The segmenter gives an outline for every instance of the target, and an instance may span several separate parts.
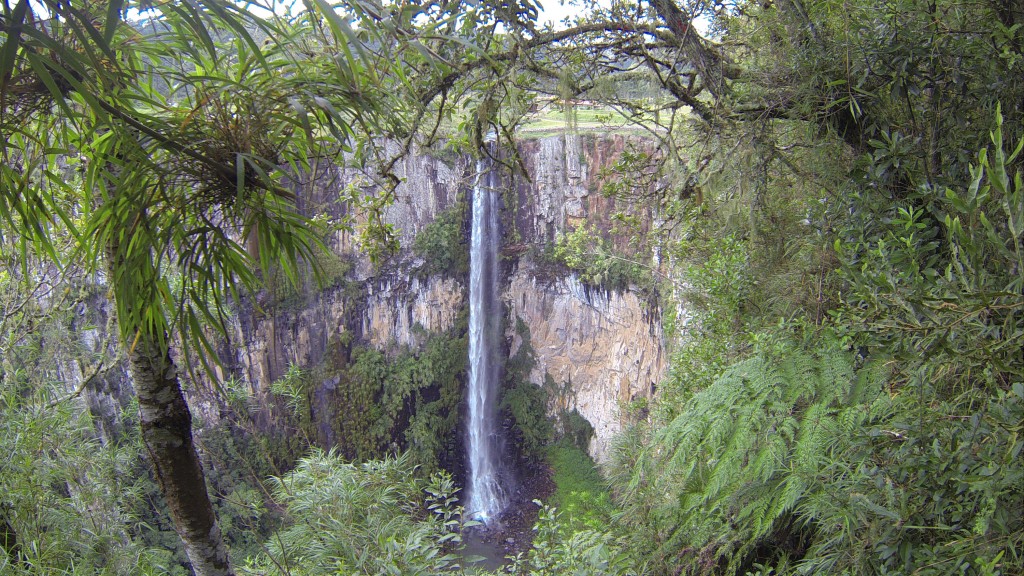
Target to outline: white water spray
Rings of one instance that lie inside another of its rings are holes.
[[[497,435],[498,366],[496,359],[498,320],[497,306],[498,254],[498,203],[497,180],[489,158],[483,158],[477,162],[477,173],[473,194],[470,270],[469,356],[468,449],[469,470],[468,501],[465,508],[470,518],[484,522],[496,518],[504,508],[505,498],[500,484],[498,459],[500,451]]]

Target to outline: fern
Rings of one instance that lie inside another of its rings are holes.
[[[753,567],[763,542],[793,537],[792,532],[810,529],[795,516],[826,489],[822,482],[834,456],[866,416],[865,406],[847,406],[848,399],[870,397],[870,379],[855,390],[856,375],[852,355],[827,341],[815,354],[790,344],[758,354],[727,369],[709,388],[694,395],[678,416],[654,436],[651,468],[658,470],[651,494],[661,494],[654,515],[659,521],[659,532],[663,535],[656,552],[667,565],[678,561],[681,552],[688,551],[686,572],[699,573],[720,571],[732,575]]]
[[[270,389],[272,393],[285,399],[287,406],[293,415],[298,416],[302,413],[304,409],[308,410],[308,397],[311,387],[311,383],[308,373],[296,364],[290,364],[286,373],[280,378],[271,383]]]

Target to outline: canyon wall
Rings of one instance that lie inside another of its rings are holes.
[[[513,318],[523,322],[528,329],[535,364],[529,376],[536,385],[543,385],[549,375],[556,391],[551,410],[576,410],[594,427],[594,433],[590,445],[590,454],[599,462],[607,457],[611,439],[625,424],[627,404],[640,398],[650,398],[665,370],[666,360],[663,349],[660,324],[636,294],[612,292],[587,287],[572,275],[548,282],[538,279],[531,266],[519,266],[503,296]],[[515,354],[524,343],[521,336],[510,329],[511,353]]]
[[[514,354],[523,343],[515,328],[521,324],[529,331],[536,363],[528,379],[538,386],[553,382],[559,392],[551,397],[549,411],[575,410],[595,428],[589,451],[598,461],[607,457],[610,439],[622,428],[626,403],[651,396],[666,367],[659,309],[628,288],[610,291],[583,283],[564,267],[537,264],[536,257],[561,234],[586,223],[603,232],[611,230],[614,212],[628,212],[646,227],[655,217],[647,210],[600,194],[601,176],[628,146],[644,146],[624,135],[565,135],[525,140],[519,144],[519,156],[527,175],[504,176],[502,284],[499,288],[505,307],[509,351]],[[320,443],[332,446],[340,433],[331,426],[333,413],[353,409],[340,404],[338,376],[316,368],[347,352],[353,344],[368,345],[390,354],[419,349],[430,335],[454,329],[466,308],[466,277],[456,269],[427,274],[424,261],[410,249],[417,235],[443,214],[458,207],[471,190],[474,164],[469,157],[447,153],[412,153],[395,166],[401,183],[383,218],[395,228],[403,249],[382,263],[374,264],[365,257],[352,229],[339,228],[328,240],[333,252],[325,266],[333,277],[326,288],[268,290],[241,304],[233,318],[231,333],[219,351],[224,368],[218,376],[245,387],[258,403],[273,403],[270,386],[293,366],[302,367],[315,379],[312,405]],[[299,191],[303,210],[338,221],[350,215],[344,192],[367,183],[366,175],[358,170],[322,165]],[[223,416],[224,402],[197,385],[190,392],[192,407],[202,425],[212,425]],[[96,390],[97,408],[108,405],[117,388],[106,384],[106,391]],[[628,238],[605,233],[609,240],[621,250]],[[462,236],[469,236],[468,225],[462,226]]]
[[[522,342],[515,329],[519,320],[528,328],[536,363],[529,377],[534,384],[543,385],[548,376],[556,389],[550,411],[576,410],[595,428],[589,451],[598,462],[607,457],[611,439],[625,425],[627,404],[639,398],[650,398],[667,367],[659,309],[631,290],[612,290],[586,285],[573,274],[541,265],[528,253],[516,259],[502,293],[509,315],[510,354],[515,354]],[[529,179],[521,179],[516,187],[516,205],[512,207],[515,231],[506,234],[536,248],[532,253],[541,253],[540,246],[554,242],[559,235],[584,225],[591,226],[621,252],[628,254],[628,238],[613,233],[612,215],[621,211],[636,217],[645,230],[656,216],[645,207],[600,194],[604,175],[628,146],[644,147],[643,142],[633,141],[624,136],[567,135],[524,141],[519,145]]]

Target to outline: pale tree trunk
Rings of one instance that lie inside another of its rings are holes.
[[[159,485],[196,576],[229,576],[234,574],[223,538],[207,492],[204,474],[193,440],[191,414],[180,387],[178,372],[167,345],[151,334],[142,334],[124,343],[140,411],[140,423],[142,439],[151,459]],[[126,271],[117,269],[117,246],[108,246],[108,271],[115,298],[124,297],[116,290],[118,274]]]

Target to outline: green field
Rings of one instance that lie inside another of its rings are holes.
[[[576,118],[576,130],[582,132],[609,131],[613,132],[628,131],[639,131],[644,129],[631,121],[616,110],[609,108],[577,107],[573,112]],[[517,132],[520,136],[529,137],[542,137],[562,133],[568,125],[566,119],[566,113],[563,109],[552,106],[548,106],[530,117],[521,125]]]

